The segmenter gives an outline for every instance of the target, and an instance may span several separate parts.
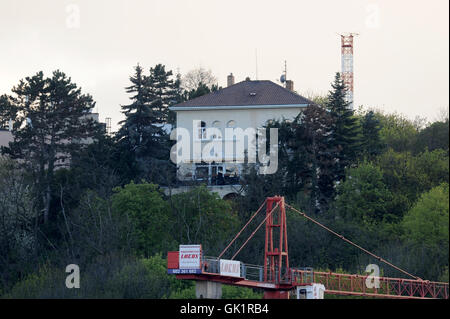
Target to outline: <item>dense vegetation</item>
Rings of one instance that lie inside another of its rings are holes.
[[[449,116],[431,123],[409,120],[400,114],[387,114],[374,110],[353,112],[346,107],[343,82],[337,74],[328,96],[319,98],[293,121],[272,121],[266,126],[279,128],[279,170],[273,175],[259,175],[249,166],[241,180],[246,194],[231,201],[222,200],[201,185],[186,193],[166,196],[161,188],[175,184],[175,166],[168,160],[171,142],[163,125],[175,120],[167,106],[219,89],[216,85],[199,81],[196,87],[182,88],[180,75],[175,77],[159,63],[146,76],[143,67],[137,66],[125,91],[131,94],[131,103],[122,107],[125,119],[116,135],[110,136],[84,115],[96,104],[59,70],[47,79],[41,73],[23,80],[13,90],[14,95],[0,95],[0,124],[14,119],[14,141],[2,150],[0,161],[0,297],[16,298],[195,298],[193,282],[181,282],[166,274],[166,251],[176,250],[179,244],[202,243],[206,255],[217,255],[265,198],[275,194],[284,195],[290,203],[355,242],[414,274],[429,280],[448,281],[449,239]],[[367,264],[377,262],[290,211],[288,218],[289,253],[291,265],[350,272],[363,272]],[[252,264],[263,264],[263,232],[258,232],[254,240],[240,254],[238,259]],[[66,289],[65,284],[67,264],[78,264],[81,271],[81,289]],[[259,298],[261,292],[224,286],[223,298]],[[379,265],[386,276],[403,276],[384,265]]]

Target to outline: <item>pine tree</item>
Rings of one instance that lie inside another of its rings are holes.
[[[148,85],[150,101],[150,106],[154,113],[157,123],[161,123],[163,124],[168,123],[169,115],[169,106],[178,102],[178,92],[177,87],[178,83],[171,78],[173,74],[172,71],[166,71],[165,66],[161,64],[157,64],[154,68],[150,68],[150,74],[148,78]]]
[[[360,128],[357,119],[354,115],[353,110],[349,108],[349,104],[345,99],[345,95],[346,87],[339,73],[336,73],[335,79],[331,90],[328,95],[327,108],[333,120],[332,127],[332,134],[331,139],[336,149],[335,180],[338,181],[343,180],[345,176],[345,168],[353,163],[356,159],[360,151],[360,145],[359,140]]]
[[[196,88],[189,91],[185,91],[184,94],[184,98],[185,100],[189,100],[217,91],[221,89],[219,86],[214,84],[210,87],[205,84],[201,82],[200,82]]]
[[[14,140],[10,142],[8,147],[2,147],[2,153],[7,154],[14,159],[18,159],[20,164],[30,173],[34,180],[34,186],[39,200],[38,207],[43,212],[44,222],[48,222],[53,191],[54,173],[58,167],[69,165],[72,156],[87,146],[86,141],[102,134],[102,128],[88,115],[95,105],[95,103],[90,95],[81,93],[81,89],[62,72],[57,69],[50,78],[45,78],[42,71],[31,77],[27,77],[11,90],[15,95],[3,99],[2,105],[3,113],[8,115],[12,121],[13,127],[12,133]]]
[[[163,182],[162,179],[168,179],[171,170],[168,166],[170,150],[169,137],[165,126],[169,119],[169,105],[175,103],[177,96],[176,86],[171,77],[172,71],[166,72],[163,65],[159,64],[150,69],[149,76],[144,75],[142,66],[136,65],[134,75],[130,77],[131,85],[126,88],[126,92],[132,94],[130,98],[131,104],[121,106],[126,118],[119,124],[123,124],[116,135],[119,146],[119,153],[116,157],[128,159],[130,175],[129,179],[144,179],[155,182]]]
[[[174,82],[174,94],[173,99],[170,105],[174,105],[182,102],[185,101],[185,96],[184,98],[183,90],[181,86],[182,82],[180,73],[176,73],[176,78]],[[176,124],[176,113],[173,111],[169,110],[167,122],[174,127]]]

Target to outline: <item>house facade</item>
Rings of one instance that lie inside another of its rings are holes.
[[[248,157],[251,137],[245,133],[255,132],[272,120],[293,119],[306,107],[313,102],[293,92],[292,82],[290,82],[290,90],[270,81],[255,81],[247,80],[234,84],[234,79],[231,74],[228,78],[228,86],[220,90],[170,107],[171,110],[176,112],[176,128],[189,133],[190,143],[190,155],[177,162],[177,177],[180,182],[202,182],[212,187],[222,187],[226,185],[239,185],[239,179],[242,173],[243,163]],[[237,152],[238,146],[244,149],[244,153]],[[227,152],[227,148],[231,145],[233,153]]]

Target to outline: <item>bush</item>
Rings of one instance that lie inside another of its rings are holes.
[[[169,206],[163,199],[162,195],[158,190],[156,185],[147,183],[137,184],[132,182],[121,188],[119,187],[115,189],[115,193],[112,197],[112,208],[114,213],[125,217],[131,222],[133,227],[132,234],[136,242],[136,253],[140,256],[150,256],[156,253],[168,250],[173,244],[172,235],[168,230],[169,220]],[[128,236],[128,234],[123,235]]]
[[[417,244],[444,250],[448,253],[449,241],[449,185],[445,183],[432,189],[428,192],[423,194],[415,205],[405,216],[403,222],[403,226],[405,230],[405,236]]]
[[[355,220],[362,221],[369,224],[381,222],[392,215],[391,204],[393,196],[383,181],[383,175],[380,168],[370,163],[364,163],[356,168],[352,168],[347,171],[345,182],[339,185],[337,191],[338,195],[335,204],[338,212],[341,216]]]
[[[188,192],[174,195],[170,198],[170,204],[172,208],[173,219],[175,222],[171,230],[180,244],[201,244],[205,254],[218,254],[220,249],[224,247],[225,241],[235,234],[239,221],[238,217],[233,211],[229,202],[225,200],[220,199],[216,193],[210,192],[203,186],[192,189]]]

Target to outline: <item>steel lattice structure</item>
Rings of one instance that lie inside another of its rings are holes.
[[[352,33],[349,34],[341,35],[341,74],[344,83],[347,89],[345,98],[349,104],[349,108],[353,109],[354,87],[353,59],[353,38],[358,34]]]

